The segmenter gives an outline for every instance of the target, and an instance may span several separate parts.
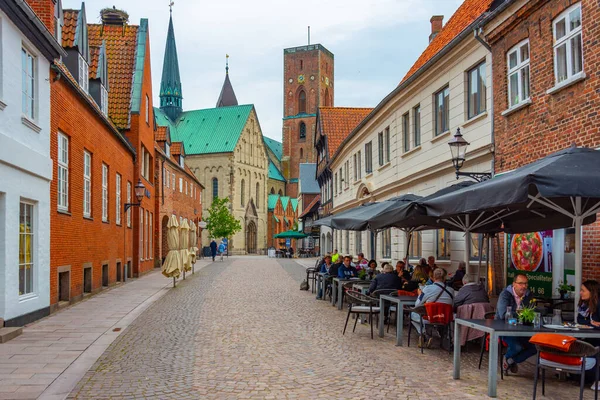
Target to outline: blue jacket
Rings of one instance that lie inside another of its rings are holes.
[[[356,277],[357,276],[357,272],[356,268],[351,266],[347,267],[343,264],[339,267],[338,272],[338,277],[341,279],[348,279],[352,277]]]
[[[499,297],[497,304],[495,320],[500,320],[504,319],[506,312],[508,306],[512,307],[513,313],[516,312],[517,306],[516,302],[514,298],[514,294],[512,285],[509,285],[502,291]],[[522,305],[525,307],[529,306],[533,296],[531,292],[527,290],[522,300]]]
[[[329,272],[329,268],[328,268],[326,263],[324,261],[321,265],[320,271],[318,272],[323,273],[327,273]]]

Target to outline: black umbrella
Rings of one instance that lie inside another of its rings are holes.
[[[427,214],[468,230],[473,227],[477,228],[494,221],[502,221],[505,232],[532,232],[540,230],[575,227],[575,245],[576,249],[575,278],[577,288],[581,283],[581,226],[595,221],[596,213],[600,211],[600,152],[592,149],[572,147],[553,154],[513,171],[484,182],[423,202]]]

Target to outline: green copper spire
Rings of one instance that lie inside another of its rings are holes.
[[[173,3],[170,3],[170,17],[164,57],[161,83],[160,90],[160,107],[171,120],[175,121],[182,112],[182,91],[175,38],[172,19],[172,8]]]

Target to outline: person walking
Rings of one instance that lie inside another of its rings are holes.
[[[215,240],[213,238],[210,244],[210,248],[211,252],[212,260],[214,263],[217,253],[217,244]]]
[[[218,248],[218,252],[220,255],[220,261],[223,261],[223,257],[226,249],[224,242],[222,241],[219,246]]]

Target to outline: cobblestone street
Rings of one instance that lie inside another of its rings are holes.
[[[422,355],[416,347],[395,347],[393,332],[371,341],[368,325],[359,325],[355,333],[341,334],[345,315],[325,302],[315,301],[313,293],[297,290],[305,268],[294,261],[244,257],[237,257],[209,265],[156,302],[120,335],[78,384],[69,397],[80,399],[137,398],[294,399],[304,398],[341,399],[390,399],[487,398],[487,369],[476,369],[478,354],[476,345],[463,354],[462,380],[452,380],[452,356],[443,350],[429,349]],[[498,399],[531,399],[532,385],[531,368],[522,368],[523,372],[499,382]],[[578,389],[570,383],[550,378],[546,390],[546,399],[576,399]],[[586,389],[586,398],[592,398],[593,391]]]

